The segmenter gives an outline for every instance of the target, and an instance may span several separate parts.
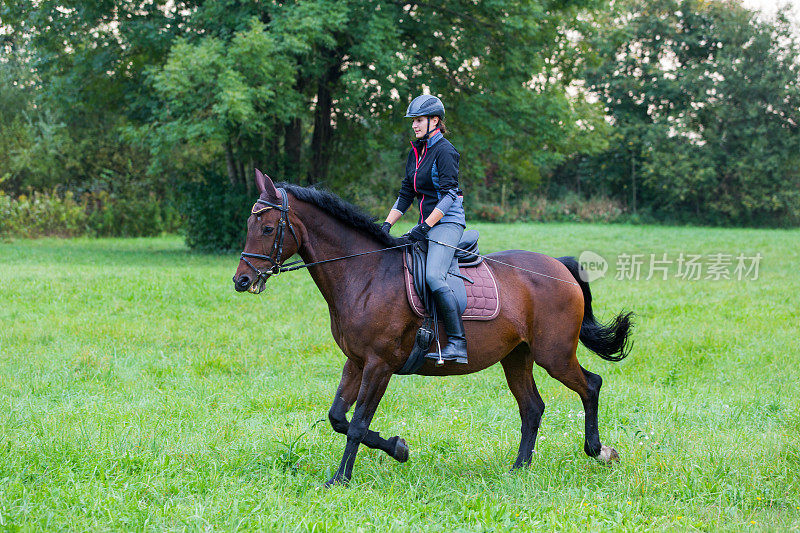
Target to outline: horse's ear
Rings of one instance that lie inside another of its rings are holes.
[[[264,174],[260,170],[256,168],[255,171],[255,182],[260,194],[265,192],[265,182],[266,180]]]
[[[259,169],[255,169],[255,178],[256,184],[261,196],[267,199],[278,199],[278,193],[270,177],[262,173]]]

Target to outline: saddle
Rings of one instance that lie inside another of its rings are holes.
[[[480,234],[474,230],[466,230],[451,263],[446,280],[456,297],[458,308],[463,320],[492,320],[499,314],[500,304],[498,287],[492,270],[479,254],[477,242]],[[416,243],[404,256],[404,282],[409,303],[415,314],[425,319],[417,333],[412,351],[403,367],[395,373],[402,375],[414,374],[419,370],[424,362],[424,357],[436,337],[437,328],[432,319],[435,314],[434,304],[431,293],[425,282],[425,270],[427,250],[426,243]]]
[[[478,245],[479,233],[475,230],[465,231],[448,271],[447,282],[455,294],[463,320],[492,320],[499,314],[500,302],[497,284],[491,269],[479,254]],[[413,311],[419,316],[425,318],[432,316],[434,305],[430,291],[425,282],[425,269],[427,249],[417,243],[406,254],[404,264],[405,285],[409,303]]]

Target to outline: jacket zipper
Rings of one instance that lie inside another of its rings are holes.
[[[417,186],[417,175],[422,161],[427,153],[427,140],[424,147],[423,146],[422,156],[420,157],[416,148],[412,141],[412,148],[414,149],[415,157],[415,171],[413,183],[414,183],[414,191],[418,193]],[[423,222],[422,206],[425,198],[423,193],[420,202],[420,222]]]

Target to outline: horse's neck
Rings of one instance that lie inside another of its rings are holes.
[[[397,251],[389,251],[370,254],[358,257],[330,262],[308,268],[309,272],[329,306],[336,307],[352,304],[352,299],[369,291],[373,282],[384,276],[387,265],[390,261],[389,254],[399,255]],[[304,217],[305,235],[299,254],[306,263],[322,261],[381,249],[385,246],[329,215],[317,210],[310,216]]]

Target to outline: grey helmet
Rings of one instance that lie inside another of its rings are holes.
[[[422,116],[438,116],[444,119],[445,113],[445,109],[443,104],[438,97],[431,95],[421,95],[413,99],[409,105],[405,116],[406,118]]]

